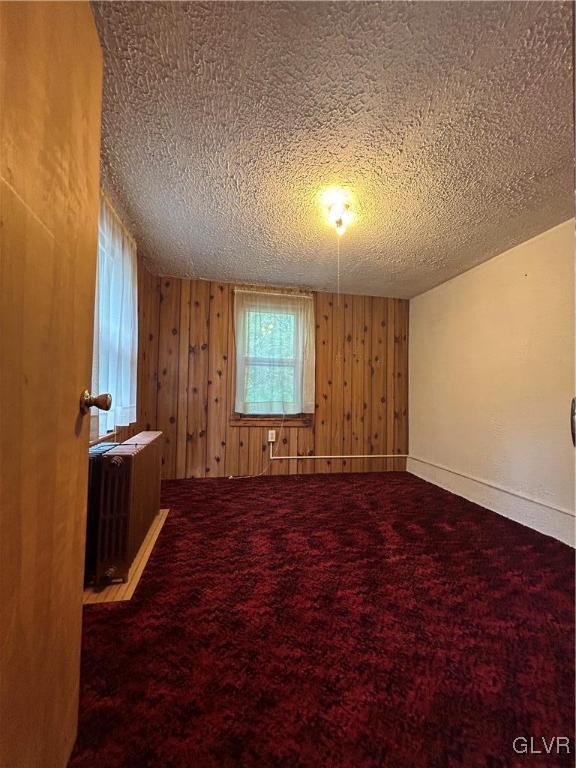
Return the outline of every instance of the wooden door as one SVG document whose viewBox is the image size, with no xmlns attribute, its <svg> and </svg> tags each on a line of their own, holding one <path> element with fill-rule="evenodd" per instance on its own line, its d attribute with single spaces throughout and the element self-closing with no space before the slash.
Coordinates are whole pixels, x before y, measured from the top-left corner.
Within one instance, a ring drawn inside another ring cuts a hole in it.
<svg viewBox="0 0 576 768">
<path fill-rule="evenodd" d="M 64 768 L 76 736 L 78 701 L 87 472 L 88 418 L 79 416 L 79 395 L 90 383 L 98 206 L 102 57 L 89 3 L 0 3 L 0 124 L 2 153 L 0 159 L 0 563 L 1 582 L 0 766 L 12 768 Z"/>
</svg>

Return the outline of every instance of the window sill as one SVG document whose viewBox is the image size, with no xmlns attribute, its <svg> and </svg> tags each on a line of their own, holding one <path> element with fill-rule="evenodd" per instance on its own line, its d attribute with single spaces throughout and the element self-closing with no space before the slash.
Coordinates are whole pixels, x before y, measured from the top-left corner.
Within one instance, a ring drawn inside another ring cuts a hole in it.
<svg viewBox="0 0 576 768">
<path fill-rule="evenodd" d="M 237 414 L 233 414 L 230 418 L 229 425 L 233 427 L 258 427 L 279 428 L 283 425 L 292 428 L 296 427 L 303 428 L 311 427 L 313 423 L 313 415 L 311 414 L 280 417 L 282 416 L 246 416 Z"/>
</svg>

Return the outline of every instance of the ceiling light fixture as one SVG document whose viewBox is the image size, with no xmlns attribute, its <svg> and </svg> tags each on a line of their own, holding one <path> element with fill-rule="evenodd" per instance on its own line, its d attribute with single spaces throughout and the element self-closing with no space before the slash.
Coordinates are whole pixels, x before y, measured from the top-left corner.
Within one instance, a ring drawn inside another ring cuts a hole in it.
<svg viewBox="0 0 576 768">
<path fill-rule="evenodd" d="M 326 190 L 322 195 L 322 204 L 325 210 L 326 217 L 331 226 L 335 228 L 336 232 L 339 236 L 343 235 L 348 227 L 352 222 L 354 218 L 351 206 L 351 196 L 346 190 L 339 188 L 331 188 Z"/>
<path fill-rule="evenodd" d="M 355 218 L 353 210 L 353 198 L 349 190 L 337 187 L 332 187 L 324 190 L 320 196 L 320 201 L 326 218 L 330 225 L 335 229 L 337 236 L 337 305 L 339 308 L 340 302 L 340 239 Z"/>
</svg>

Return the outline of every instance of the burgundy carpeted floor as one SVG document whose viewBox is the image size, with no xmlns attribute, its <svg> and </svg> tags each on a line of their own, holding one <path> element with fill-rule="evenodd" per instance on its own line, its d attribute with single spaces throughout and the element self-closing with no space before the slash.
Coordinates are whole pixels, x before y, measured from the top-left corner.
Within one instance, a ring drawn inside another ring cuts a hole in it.
<svg viewBox="0 0 576 768">
<path fill-rule="evenodd" d="M 570 548 L 404 473 L 323 475 L 229 480 L 174 481 L 163 485 L 163 503 L 172 509 L 134 598 L 130 602 L 85 607 L 80 729 L 71 768 L 369 768 L 451 768 L 573 766 L 573 758 L 515 755 L 511 744 L 516 736 L 573 736 L 573 553 Z"/>
</svg>

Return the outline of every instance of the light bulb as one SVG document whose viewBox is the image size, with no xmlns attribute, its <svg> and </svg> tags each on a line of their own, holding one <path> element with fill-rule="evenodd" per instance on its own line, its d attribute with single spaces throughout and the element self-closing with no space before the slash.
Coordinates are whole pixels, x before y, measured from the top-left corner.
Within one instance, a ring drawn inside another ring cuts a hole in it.
<svg viewBox="0 0 576 768">
<path fill-rule="evenodd" d="M 347 228 L 354 218 L 351 209 L 349 192 L 337 188 L 333 188 L 325 191 L 322 197 L 322 202 L 325 208 L 326 217 L 331 226 L 335 228 L 338 235 L 343 235 Z"/>
</svg>

